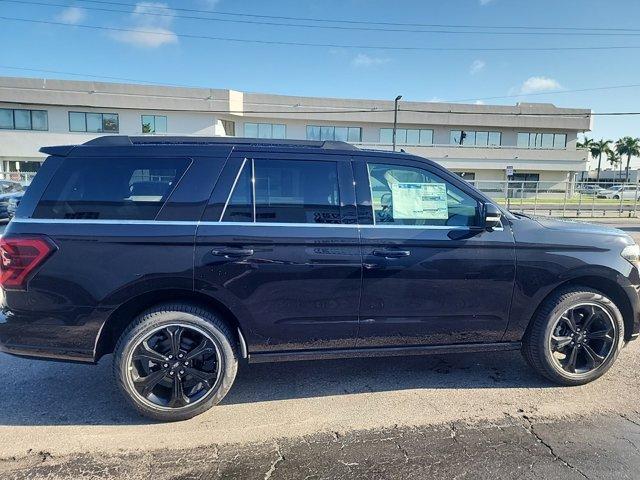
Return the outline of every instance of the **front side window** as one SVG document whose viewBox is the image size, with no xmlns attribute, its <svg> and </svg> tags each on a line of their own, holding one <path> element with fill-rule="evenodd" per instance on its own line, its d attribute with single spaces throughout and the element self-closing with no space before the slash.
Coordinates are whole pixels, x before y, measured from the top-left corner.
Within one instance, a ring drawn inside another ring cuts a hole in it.
<svg viewBox="0 0 640 480">
<path fill-rule="evenodd" d="M 141 115 L 142 133 L 147 134 L 154 134 L 158 133 L 160 134 L 167 133 L 167 117 L 159 115 Z"/>
<path fill-rule="evenodd" d="M 116 219 L 153 220 L 191 162 L 187 159 L 154 158 L 150 159 L 114 158 L 87 159 L 74 157 L 65 159 L 63 163 L 58 169 L 47 187 L 34 212 L 34 218 L 63 219 Z"/>
<path fill-rule="evenodd" d="M 10 109 L 0 108 L 0 129 L 31 130 L 45 131 L 48 130 L 48 115 L 47 111 L 41 110 L 15 109 Z"/>
<path fill-rule="evenodd" d="M 479 208 L 478 201 L 454 185 L 431 172 L 420 168 L 385 164 L 369 163 L 368 168 L 375 224 L 380 226 L 391 225 L 422 226 L 478 226 Z"/>
<path fill-rule="evenodd" d="M 341 223 L 337 165 L 331 161 L 300 161 L 255 159 L 245 161 L 236 181 L 228 203 L 222 217 L 222 221 L 251 221 L 261 223 L 294 223 L 327 224 Z"/>
<path fill-rule="evenodd" d="M 119 119 L 118 114 L 112 113 L 75 112 L 69 112 L 69 131 L 74 132 L 103 133 L 119 133 Z"/>
</svg>

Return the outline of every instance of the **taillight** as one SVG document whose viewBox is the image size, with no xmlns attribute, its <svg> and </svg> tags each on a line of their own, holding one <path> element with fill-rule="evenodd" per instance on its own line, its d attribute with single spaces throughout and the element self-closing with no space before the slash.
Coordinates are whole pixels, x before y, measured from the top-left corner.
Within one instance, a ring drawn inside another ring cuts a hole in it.
<svg viewBox="0 0 640 480">
<path fill-rule="evenodd" d="M 46 237 L 17 237 L 0 238 L 0 254 L 1 258 L 0 269 L 0 286 L 6 289 L 13 290 L 25 290 L 30 277 L 35 271 L 57 248 L 53 242 Z"/>
</svg>

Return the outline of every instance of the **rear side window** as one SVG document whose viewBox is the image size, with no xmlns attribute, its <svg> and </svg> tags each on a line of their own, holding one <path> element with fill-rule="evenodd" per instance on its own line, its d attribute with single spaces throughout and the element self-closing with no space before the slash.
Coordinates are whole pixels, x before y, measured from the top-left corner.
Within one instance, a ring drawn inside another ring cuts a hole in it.
<svg viewBox="0 0 640 480">
<path fill-rule="evenodd" d="M 245 221 L 263 223 L 341 223 L 338 178 L 336 161 L 298 161 L 257 159 L 244 161 L 221 221 Z"/>
<path fill-rule="evenodd" d="M 192 161 L 188 159 L 155 158 L 151 159 L 117 158 L 67 158 L 56 172 L 35 209 L 33 218 L 66 219 L 114 219 L 153 220 Z"/>
</svg>

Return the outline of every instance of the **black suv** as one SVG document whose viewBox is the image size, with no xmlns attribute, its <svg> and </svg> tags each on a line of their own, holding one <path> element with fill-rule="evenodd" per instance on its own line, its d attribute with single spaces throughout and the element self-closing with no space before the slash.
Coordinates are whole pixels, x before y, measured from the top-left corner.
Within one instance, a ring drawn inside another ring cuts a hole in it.
<svg viewBox="0 0 640 480">
<path fill-rule="evenodd" d="M 554 382 L 566 385 L 584 384 L 609 370 L 624 342 L 637 337 L 639 328 L 639 247 L 622 231 L 598 226 L 516 215 L 502 209 L 462 179 L 433 162 L 404 153 L 361 150 L 342 142 L 276 141 L 249 139 L 109 136 L 80 145 L 42 148 L 48 157 L 23 198 L 0 243 L 3 305 L 0 321 L 0 346 L 10 354 L 70 361 L 93 362 L 113 352 L 116 381 L 132 405 L 145 415 L 165 421 L 193 417 L 221 401 L 232 385 L 240 359 L 256 362 L 455 352 L 484 352 L 521 349 L 530 366 Z"/>
</svg>

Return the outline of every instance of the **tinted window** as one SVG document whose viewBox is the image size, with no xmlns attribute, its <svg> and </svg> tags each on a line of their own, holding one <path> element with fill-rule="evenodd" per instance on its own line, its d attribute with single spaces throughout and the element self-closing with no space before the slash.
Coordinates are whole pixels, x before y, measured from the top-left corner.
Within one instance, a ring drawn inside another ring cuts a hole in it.
<svg viewBox="0 0 640 480">
<path fill-rule="evenodd" d="M 252 182 L 252 161 L 245 161 L 235 184 L 232 194 L 223 215 L 222 221 L 229 222 L 253 222 Z"/>
<path fill-rule="evenodd" d="M 292 223 L 340 223 L 340 208 L 336 162 L 311 161 L 255 160 L 255 187 L 256 221 L 261 222 Z"/>
<path fill-rule="evenodd" d="M 376 225 L 465 226 L 478 225 L 478 202 L 472 197 L 446 180 L 426 170 L 412 167 L 382 164 L 369 164 L 368 167 L 374 215 Z"/>
<path fill-rule="evenodd" d="M 239 176 L 223 216 L 223 221 L 252 221 L 255 207 L 255 222 L 284 223 L 341 223 L 337 167 L 335 162 L 312 161 L 267 160 L 257 159 L 246 162 Z M 253 187 L 254 189 L 254 207 L 251 203 Z M 251 173 L 253 169 L 255 178 L 252 184 Z"/>
<path fill-rule="evenodd" d="M 100 159 L 67 158 L 56 172 L 38 204 L 34 213 L 34 218 L 91 219 L 128 219 L 153 220 L 190 163 L 189 159 L 169 159 L 165 158 L 139 159 L 124 158 Z"/>
</svg>

